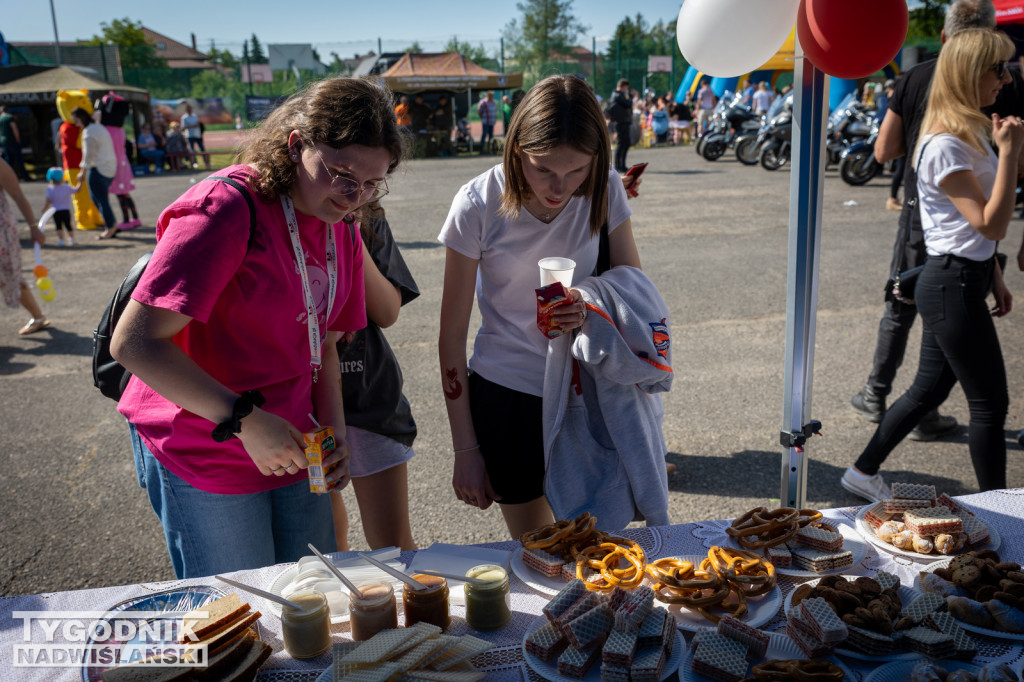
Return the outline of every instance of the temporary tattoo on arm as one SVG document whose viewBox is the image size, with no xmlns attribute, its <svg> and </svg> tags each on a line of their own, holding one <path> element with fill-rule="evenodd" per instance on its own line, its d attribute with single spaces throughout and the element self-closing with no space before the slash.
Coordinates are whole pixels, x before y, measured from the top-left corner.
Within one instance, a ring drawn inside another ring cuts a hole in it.
<svg viewBox="0 0 1024 682">
<path fill-rule="evenodd" d="M 445 395 L 448 400 L 456 400 L 462 395 L 462 386 L 458 379 L 458 373 L 456 368 L 451 368 L 446 370 L 446 386 L 444 390 Z"/>
</svg>

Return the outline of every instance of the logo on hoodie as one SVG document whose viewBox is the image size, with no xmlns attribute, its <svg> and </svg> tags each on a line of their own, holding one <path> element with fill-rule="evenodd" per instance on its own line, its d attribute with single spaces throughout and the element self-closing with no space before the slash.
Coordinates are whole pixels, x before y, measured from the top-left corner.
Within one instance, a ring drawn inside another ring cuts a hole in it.
<svg viewBox="0 0 1024 682">
<path fill-rule="evenodd" d="M 652 342 L 658 355 L 666 359 L 670 346 L 670 338 L 668 326 L 666 322 L 666 318 L 662 318 L 659 322 L 648 323 L 652 330 Z"/>
</svg>

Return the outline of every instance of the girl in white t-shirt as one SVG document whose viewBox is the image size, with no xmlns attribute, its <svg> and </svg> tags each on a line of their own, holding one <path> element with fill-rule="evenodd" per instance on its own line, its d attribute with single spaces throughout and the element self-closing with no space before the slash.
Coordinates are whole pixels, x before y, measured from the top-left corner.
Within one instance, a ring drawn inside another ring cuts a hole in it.
<svg viewBox="0 0 1024 682">
<path fill-rule="evenodd" d="M 590 276 L 597 263 L 601 225 L 608 224 L 610 265 L 641 266 L 631 229 L 630 212 L 621 178 L 609 169 L 610 143 L 603 114 L 588 84 L 573 76 L 551 76 L 534 86 L 514 113 L 506 139 L 503 163 L 473 179 L 458 192 L 438 239 L 447 247 L 439 342 L 442 383 L 453 437 L 454 459 L 453 486 L 457 499 L 483 510 L 498 501 L 512 538 L 554 521 L 543 493 L 544 468 L 541 400 L 548 339 L 536 327 L 535 287 L 539 286 L 538 260 L 551 255 L 575 260 L 574 281 Z M 572 290 L 573 302 L 560 308 L 555 318 L 566 332 L 582 325 L 585 310 L 576 290 Z M 466 346 L 475 292 L 482 320 L 467 371 Z"/>
<path fill-rule="evenodd" d="M 918 372 L 911 388 L 890 407 L 864 452 L 843 478 L 843 487 L 871 499 L 888 498 L 890 492 L 877 472 L 885 458 L 926 413 L 942 403 L 958 380 L 967 398 L 970 411 L 969 448 L 981 491 L 1006 488 L 1006 452 L 1004 426 L 1008 405 L 1007 379 L 993 318 L 1009 313 L 1013 298 L 1005 286 L 995 254 L 997 242 L 1005 238 L 1014 207 L 1018 163 L 1024 141 L 1024 127 L 1018 117 L 985 117 L 979 109 L 993 104 L 1001 87 L 1011 81 L 1006 60 L 1014 55 L 1014 45 L 1004 34 L 986 29 L 969 29 L 956 34 L 945 44 L 938 60 L 917 148 L 913 152 L 927 259 L 913 294 L 924 324 Z M 991 291 L 995 304 L 990 310 L 986 298 Z M 998 158 L 991 149 L 992 142 L 998 149 Z"/>
</svg>

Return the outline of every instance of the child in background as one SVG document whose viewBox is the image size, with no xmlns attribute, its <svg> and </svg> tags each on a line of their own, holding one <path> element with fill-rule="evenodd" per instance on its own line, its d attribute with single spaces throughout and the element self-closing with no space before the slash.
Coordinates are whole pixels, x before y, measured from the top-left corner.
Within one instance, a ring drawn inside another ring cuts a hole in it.
<svg viewBox="0 0 1024 682">
<path fill-rule="evenodd" d="M 46 191 L 46 200 L 42 210 L 43 214 L 52 205 L 55 210 L 54 216 L 55 230 L 58 240 L 56 246 L 75 245 L 71 222 L 71 211 L 72 197 L 81 187 L 83 175 L 79 176 L 78 182 L 74 185 L 69 185 L 64 178 L 64 172 L 62 168 L 53 167 L 47 170 L 46 177 L 49 184 Z"/>
<path fill-rule="evenodd" d="M 116 195 L 123 215 L 124 221 L 116 227 L 121 231 L 131 230 L 142 225 L 134 202 L 130 194 L 126 192 L 121 194 Z"/>
<path fill-rule="evenodd" d="M 417 432 L 408 400 L 402 391 L 403 378 L 398 362 L 382 330 L 397 321 L 401 306 L 419 296 L 418 288 L 398 249 L 379 202 L 367 207 L 367 218 L 360 227 L 364 250 L 364 273 L 367 325 L 364 329 L 342 335 L 337 344 L 341 370 L 347 441 L 351 447 L 350 472 L 361 516 L 365 539 L 371 549 L 394 546 L 407 550 L 416 549 L 410 526 L 408 508 L 407 462 L 415 454 L 411 446 Z M 331 494 L 336 540 L 340 551 L 348 551 L 348 518 L 342 495 Z M 376 268 L 368 266 L 371 259 Z"/>
</svg>

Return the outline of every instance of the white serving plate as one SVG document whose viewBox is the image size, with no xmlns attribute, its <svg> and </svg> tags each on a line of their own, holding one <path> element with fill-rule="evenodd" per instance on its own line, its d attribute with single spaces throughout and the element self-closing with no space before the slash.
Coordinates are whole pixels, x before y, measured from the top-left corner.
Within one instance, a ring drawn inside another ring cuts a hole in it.
<svg viewBox="0 0 1024 682">
<path fill-rule="evenodd" d="M 868 505 L 860 510 L 855 519 L 856 529 L 865 539 L 876 547 L 888 553 L 904 556 L 917 561 L 934 561 L 943 555 L 936 553 L 924 554 L 910 550 L 903 550 L 881 540 L 869 523 L 865 519 L 865 514 L 875 505 Z M 989 542 L 978 547 L 965 548 L 964 552 L 971 550 L 996 549 L 1001 545 L 1001 537 L 991 524 L 986 523 L 990 533 Z"/>
<path fill-rule="evenodd" d="M 782 632 L 771 632 L 769 644 L 764 660 L 780 660 L 803 659 L 807 658 L 803 652 L 789 636 Z M 684 682 L 707 682 L 713 679 L 697 673 L 692 670 L 693 650 L 688 650 L 686 656 L 680 665 L 679 672 L 679 681 Z M 834 657 L 822 659 L 834 663 L 843 670 L 848 679 L 853 679 L 850 670 L 840 661 Z"/>
<path fill-rule="evenodd" d="M 523 655 L 529 667 L 537 674 L 548 680 L 560 682 L 580 682 L 577 678 L 560 675 L 557 670 L 557 659 L 547 662 L 543 661 L 532 654 L 526 651 L 526 638 L 549 621 L 542 614 L 528 628 L 523 638 L 522 647 Z M 671 657 L 666 660 L 663 668 L 661 680 L 666 680 L 674 675 L 687 649 L 685 639 L 678 630 L 674 632 L 675 640 Z M 601 659 L 599 658 L 582 679 L 591 682 L 600 682 Z"/>
<path fill-rule="evenodd" d="M 528 586 L 535 590 L 544 594 L 555 595 L 568 583 L 559 576 L 549 577 L 528 567 L 522 560 L 522 548 L 517 548 L 511 552 L 510 566 L 514 574 Z"/>
<path fill-rule="evenodd" d="M 853 563 L 849 566 L 829 571 L 818 573 L 794 567 L 786 568 L 775 567 L 777 574 L 798 577 L 819 577 L 824 575 L 837 574 L 849 571 L 860 565 L 867 553 L 867 544 L 855 528 L 844 524 L 827 520 L 843 535 L 843 549 L 851 551 Z M 728 546 L 740 549 L 744 549 L 734 537 L 725 534 Z"/>
<path fill-rule="evenodd" d="M 1020 641 L 1024 641 L 1024 633 L 1012 633 L 983 627 L 971 624 L 957 619 L 957 623 L 965 630 L 995 638 Z M 954 557 L 945 557 L 922 568 L 921 572 L 933 573 L 937 568 L 946 568 Z M 921 591 L 918 585 L 920 579 L 919 576 L 915 576 L 914 587 L 919 591 Z"/>
<path fill-rule="evenodd" d="M 911 679 L 911 674 L 915 666 L 928 659 L 921 658 L 917 660 L 899 661 L 892 662 L 875 669 L 865 678 L 863 682 L 905 682 Z M 959 670 L 966 670 L 976 675 L 981 672 L 981 668 L 973 665 L 953 660 L 944 659 L 935 663 L 950 673 Z"/>
<path fill-rule="evenodd" d="M 772 590 L 764 595 L 747 598 L 748 611 L 741 621 L 752 627 L 758 627 L 767 623 L 773 618 L 782 604 L 782 591 L 777 583 Z M 679 628 L 690 631 L 695 631 L 708 628 L 710 624 L 697 610 L 679 604 L 666 604 L 656 601 L 656 604 L 663 606 L 673 615 Z M 705 559 L 707 555 L 691 555 L 687 556 L 673 557 L 681 560 L 691 562 L 698 565 Z"/>
<path fill-rule="evenodd" d="M 835 650 L 836 654 L 851 658 L 863 660 L 903 661 L 921 658 L 921 655 L 915 652 L 897 651 L 887 655 L 874 655 L 838 646 Z M 898 593 L 903 605 L 909 604 L 921 595 L 913 589 L 901 584 Z M 784 613 L 788 616 L 792 607 L 792 597 L 799 585 L 786 594 L 784 605 Z M 821 578 L 803 584 L 814 587 Z M 852 579 L 863 576 L 845 576 Z"/>
<path fill-rule="evenodd" d="M 278 574 L 268 590 L 281 597 L 285 587 L 295 579 L 298 573 L 298 564 L 293 564 Z M 380 578 L 391 583 L 396 595 L 397 609 L 399 615 L 404 614 L 403 601 L 401 595 L 402 583 L 381 571 Z M 349 621 L 349 615 L 347 610 L 341 615 L 332 615 L 330 619 L 332 624 L 344 623 Z M 283 609 L 280 604 L 268 600 L 270 610 L 280 618 Z M 400 570 L 404 570 L 404 565 L 399 562 L 396 566 L 393 562 L 388 565 L 392 565 Z M 342 585 L 342 590 L 347 596 L 348 590 Z"/>
</svg>

